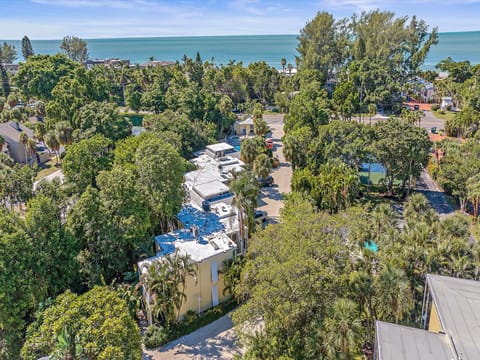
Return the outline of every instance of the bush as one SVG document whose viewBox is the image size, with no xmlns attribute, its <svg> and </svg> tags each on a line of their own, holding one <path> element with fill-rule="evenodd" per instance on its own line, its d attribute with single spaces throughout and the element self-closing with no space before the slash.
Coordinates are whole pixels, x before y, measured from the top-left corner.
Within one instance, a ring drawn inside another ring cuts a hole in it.
<svg viewBox="0 0 480 360">
<path fill-rule="evenodd" d="M 434 111 L 438 111 L 440 109 L 440 105 L 438 104 L 434 104 L 431 106 L 431 110 Z"/>
<path fill-rule="evenodd" d="M 144 335 L 143 342 L 146 348 L 156 348 L 163 345 L 168 342 L 171 336 L 171 333 L 169 329 L 164 327 L 160 325 L 150 325 L 147 329 Z"/>
</svg>

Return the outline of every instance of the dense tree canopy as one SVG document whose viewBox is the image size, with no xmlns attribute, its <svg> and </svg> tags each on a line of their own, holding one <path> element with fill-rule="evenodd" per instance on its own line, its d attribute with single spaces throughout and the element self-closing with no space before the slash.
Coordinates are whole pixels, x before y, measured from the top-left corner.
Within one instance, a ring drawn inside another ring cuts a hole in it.
<svg viewBox="0 0 480 360">
<path fill-rule="evenodd" d="M 22 359 L 37 359 L 42 356 L 48 355 L 71 359 L 83 358 L 88 359 L 141 359 L 141 350 L 140 331 L 134 320 L 129 314 L 126 304 L 116 293 L 106 287 L 96 287 L 82 295 L 78 296 L 68 291 L 56 298 L 53 304 L 38 314 L 35 322 L 29 327 L 25 344 L 22 350 Z"/>
</svg>

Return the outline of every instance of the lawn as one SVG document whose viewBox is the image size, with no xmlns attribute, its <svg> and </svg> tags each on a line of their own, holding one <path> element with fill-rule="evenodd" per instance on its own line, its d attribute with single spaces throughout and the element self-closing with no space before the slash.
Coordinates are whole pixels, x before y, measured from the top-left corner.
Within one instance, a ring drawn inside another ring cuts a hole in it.
<svg viewBox="0 0 480 360">
<path fill-rule="evenodd" d="M 445 114 L 443 114 L 439 111 L 433 111 L 432 113 L 436 118 L 441 119 L 446 121 L 449 120 L 453 119 L 456 113 L 457 112 L 447 111 L 446 110 Z"/>
<path fill-rule="evenodd" d="M 55 156 L 41 166 L 36 176 L 35 181 L 39 180 L 51 174 L 60 169 L 60 167 L 56 166 L 55 167 L 56 160 Z"/>
<path fill-rule="evenodd" d="M 381 179 L 382 180 L 384 178 L 384 174 L 382 173 L 374 172 L 370 172 L 370 184 L 373 185 L 378 185 Z M 361 184 L 366 185 L 368 185 L 368 172 L 359 172 L 359 175 Z"/>
</svg>

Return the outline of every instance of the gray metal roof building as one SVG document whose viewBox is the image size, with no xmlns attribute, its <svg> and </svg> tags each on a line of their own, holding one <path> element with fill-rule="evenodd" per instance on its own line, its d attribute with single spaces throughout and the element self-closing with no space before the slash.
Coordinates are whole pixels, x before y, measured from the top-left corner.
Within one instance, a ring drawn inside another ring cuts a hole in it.
<svg viewBox="0 0 480 360">
<path fill-rule="evenodd" d="M 377 360 L 405 359 L 412 360 L 452 360 L 453 358 L 448 336 L 444 334 L 435 333 L 420 329 L 413 328 L 385 322 L 376 321 L 376 344 L 377 342 L 376 357 Z"/>
<path fill-rule="evenodd" d="M 428 274 L 426 278 L 426 285 L 422 321 L 425 328 L 429 327 L 429 330 L 424 330 L 376 321 L 376 336 L 375 359 L 380 360 L 406 359 L 411 360 L 429 359 L 436 360 L 469 360 L 480 359 L 480 281 L 462 279 L 438 275 Z M 428 320 L 431 317 L 436 325 L 429 324 Z"/>
</svg>

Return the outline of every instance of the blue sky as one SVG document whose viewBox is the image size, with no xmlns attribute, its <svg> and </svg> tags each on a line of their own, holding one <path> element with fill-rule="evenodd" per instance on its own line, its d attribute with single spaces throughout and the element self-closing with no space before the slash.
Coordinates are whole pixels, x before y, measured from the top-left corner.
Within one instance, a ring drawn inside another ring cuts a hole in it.
<svg viewBox="0 0 480 360">
<path fill-rule="evenodd" d="M 354 13 L 373 9 L 392 10 L 398 15 L 416 15 L 432 26 L 438 26 L 440 32 L 480 30 L 477 19 L 480 14 L 480 0 L 289 0 L 177 0 L 0 0 L 0 39 L 19 39 L 26 34 L 32 39 L 59 39 L 66 35 L 72 35 L 85 38 L 202 35 L 292 34 L 297 34 L 309 19 L 313 18 L 317 11 L 327 11 L 332 13 L 338 18 L 349 16 Z"/>
</svg>

